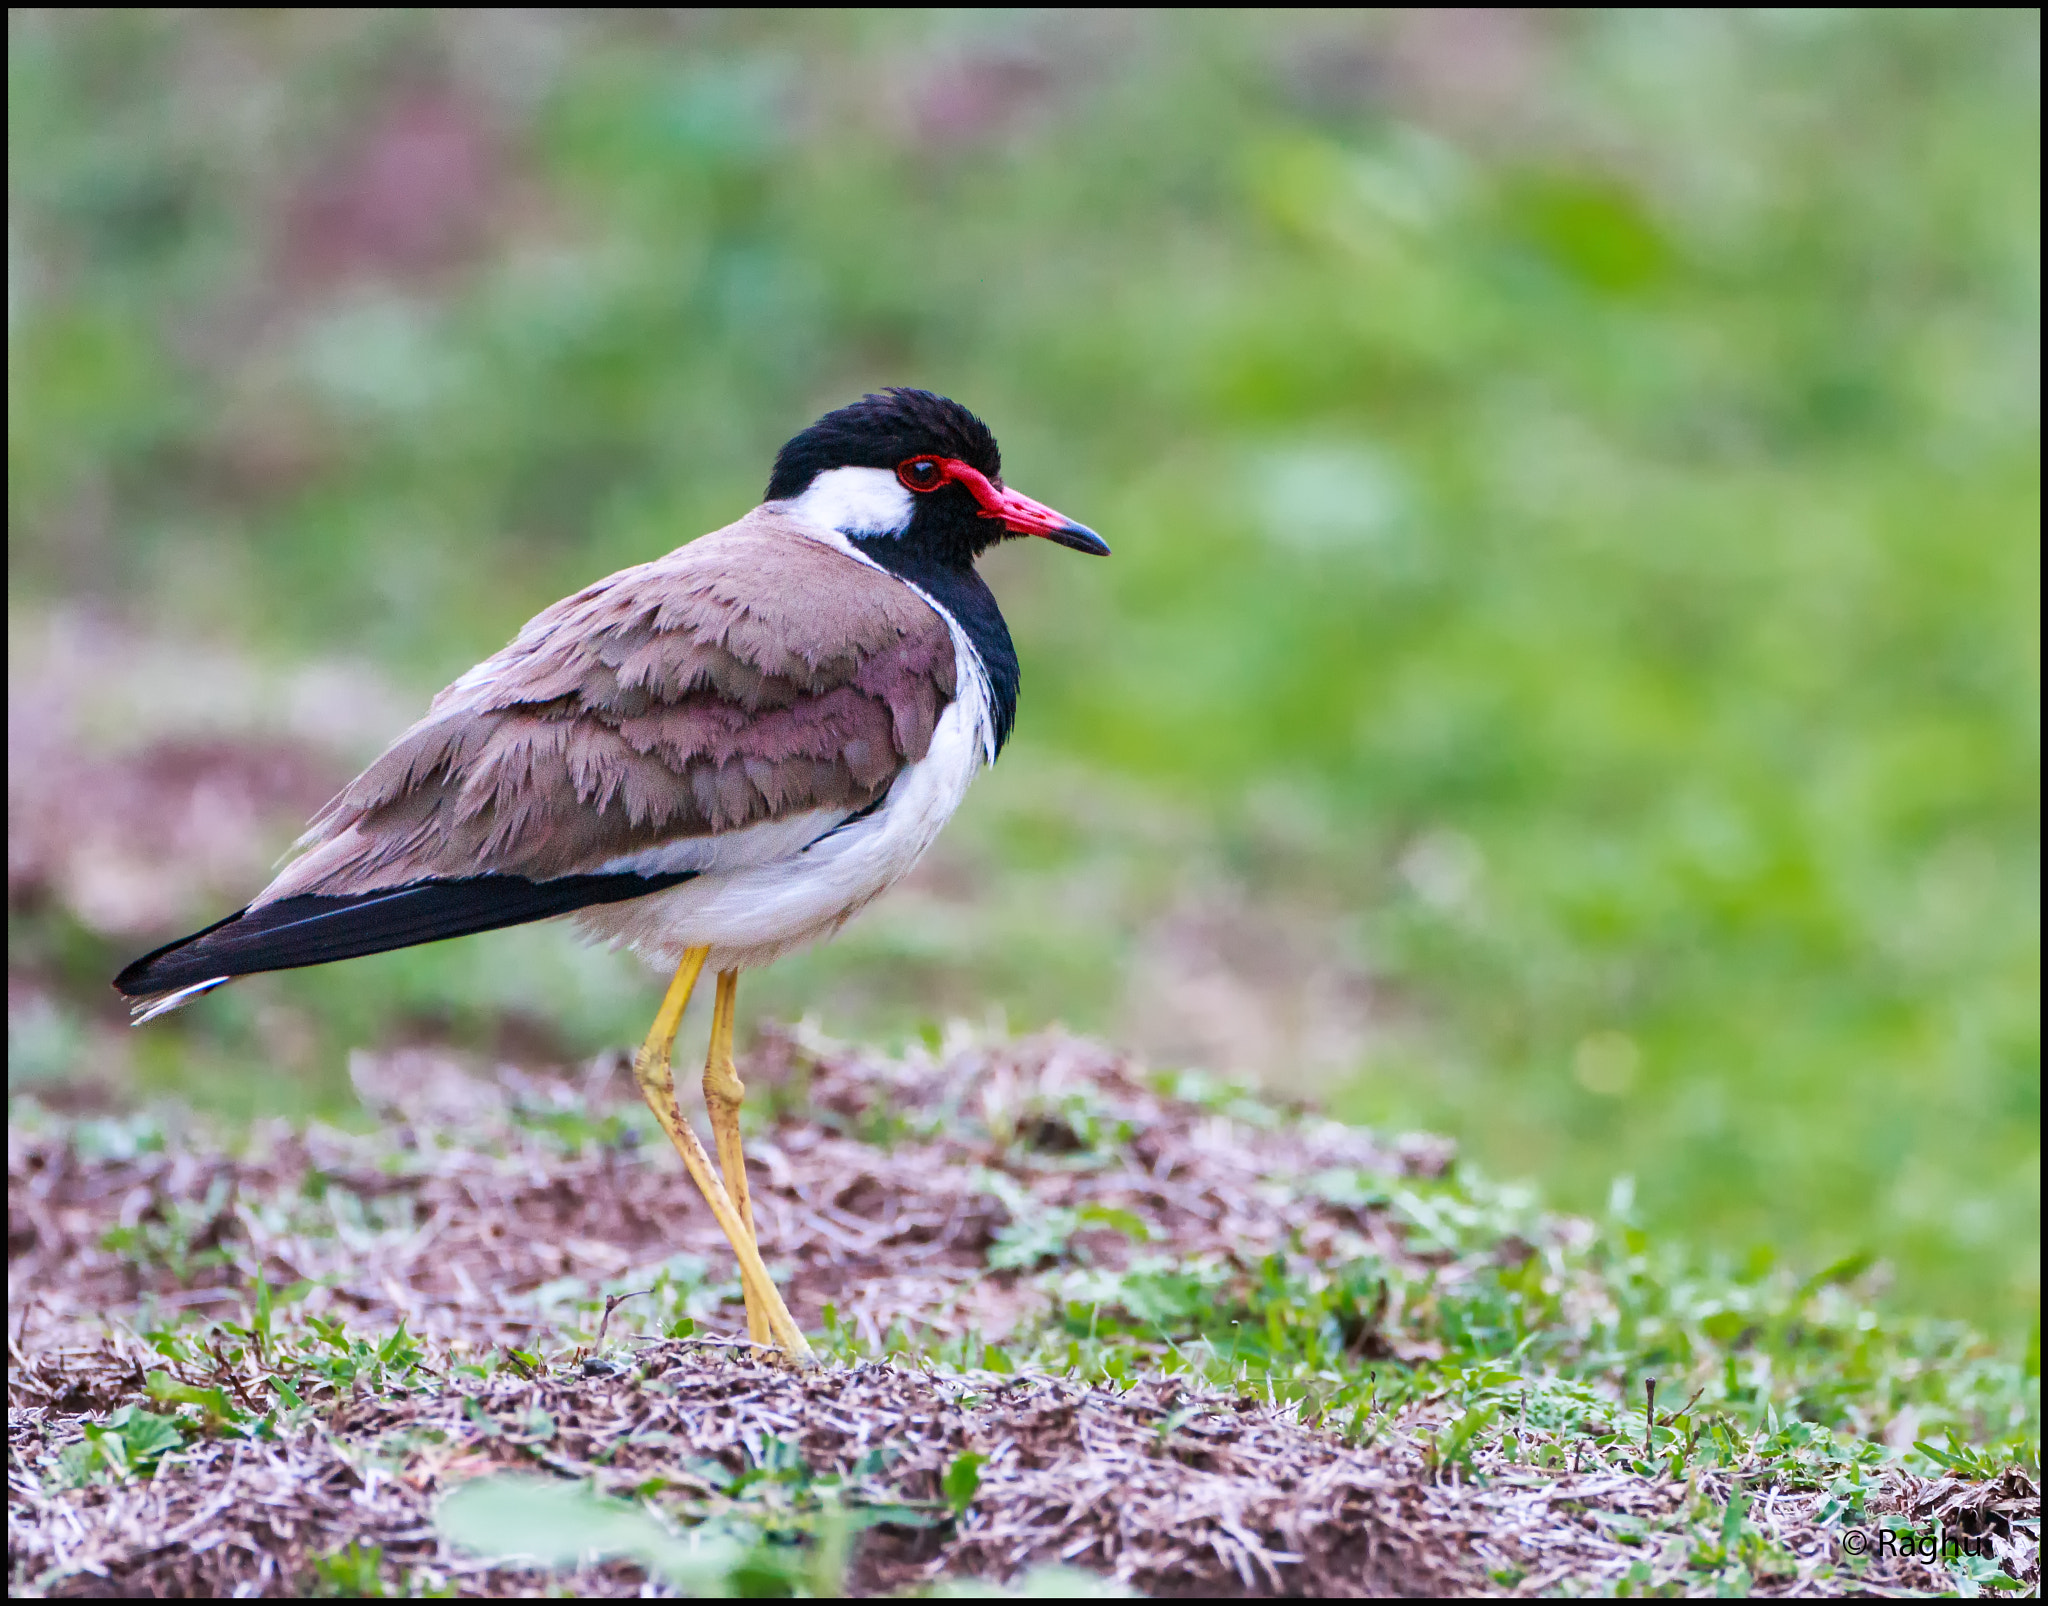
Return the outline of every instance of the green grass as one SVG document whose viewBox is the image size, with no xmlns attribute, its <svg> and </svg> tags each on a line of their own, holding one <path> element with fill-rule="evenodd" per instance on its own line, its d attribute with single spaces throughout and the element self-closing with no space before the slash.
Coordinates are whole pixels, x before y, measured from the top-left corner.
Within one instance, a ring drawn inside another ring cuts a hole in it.
<svg viewBox="0 0 2048 1606">
<path fill-rule="evenodd" d="M 881 382 L 950 390 L 996 423 L 1017 483 L 1106 533 L 1116 558 L 1089 566 L 1037 549 L 992 564 L 1026 664 L 1018 742 L 953 828 L 983 880 L 943 930 L 880 909 L 841 946 L 771 973 L 749 999 L 857 1033 L 906 1030 L 952 1009 L 1115 1029 L 1142 934 L 1190 888 L 1232 888 L 1374 983 L 1383 1022 L 1329 1087 L 1344 1114 L 1453 1132 L 1493 1174 L 1537 1177 L 1562 1205 L 1591 1209 L 1628 1172 L 1645 1220 L 1738 1259 L 1760 1246 L 1811 1269 L 1866 1250 L 1896 1267 L 1898 1300 L 2017 1333 L 2038 1307 L 2038 23 L 2021 12 L 1656 12 L 1493 20 L 1491 79 L 1425 18 L 912 13 L 512 22 L 390 12 L 338 21 L 129 11 L 11 21 L 10 583 L 17 603 L 85 592 L 280 655 L 343 648 L 384 658 L 425 695 L 562 592 L 750 506 L 775 445 L 821 408 Z M 422 96 L 473 130 L 486 177 L 439 193 L 451 265 L 419 270 L 353 235 L 353 268 L 318 269 L 307 197 L 333 193 Z M 479 1024 L 508 990 L 492 959 L 433 956 L 274 985 L 316 1028 L 305 1074 L 336 1088 L 345 1046 L 376 1036 L 381 998 L 434 998 Z M 586 969 L 522 994 L 580 1050 L 635 1034 L 642 1002 Z M 255 1029 L 228 1013 L 171 1038 L 160 1085 L 221 1084 L 216 1048 L 259 1073 Z"/>
<path fill-rule="evenodd" d="M 1823 1531 L 1906 1524 L 1870 1508 L 1891 1470 L 1992 1481 L 2012 1464 L 2040 1477 L 2038 1351 L 2015 1358 L 1960 1324 L 1894 1316 L 1872 1306 L 1866 1260 L 1798 1277 L 1760 1257 L 1731 1263 L 1646 1230 L 1625 1187 L 1586 1230 L 1561 1228 L 1525 1188 L 1502 1188 L 1465 1166 L 1433 1179 L 1365 1169 L 1261 1178 L 1306 1222 L 1317 1200 L 1377 1214 L 1399 1250 L 1354 1257 L 1309 1251 L 1298 1236 L 1263 1259 L 1226 1250 L 1191 1258 L 1149 1244 L 1146 1221 L 1118 1209 L 1046 1210 L 1026 1188 L 1032 1166 L 1129 1175 L 1137 1132 L 1075 1090 L 1060 1113 L 1079 1149 L 1050 1156 L 1025 1146 L 985 1180 L 1012 1216 L 986 1252 L 987 1271 L 1019 1273 L 1039 1298 L 1000 1344 L 898 1324 L 871 1343 L 827 1309 L 817 1348 L 828 1364 L 900 1359 L 960 1380 L 993 1403 L 1010 1377 L 1054 1375 L 1119 1386 L 1170 1375 L 1266 1404 L 1296 1405 L 1304 1425 L 1389 1454 L 1419 1448 L 1425 1472 L 1479 1485 L 1538 1469 L 1684 1484 L 1681 1502 L 1634 1533 L 1662 1591 L 1741 1595 L 1761 1579 L 1817 1575 L 1747 1514 L 1750 1497 L 1817 1495 Z M 439 1510 L 443 1536 L 482 1553 L 573 1557 L 609 1550 L 693 1581 L 693 1592 L 839 1593 L 849 1537 L 873 1522 L 943 1526 L 947 1510 L 890 1493 L 886 1437 L 852 1476 L 810 1467 L 791 1442 L 767 1434 L 741 1469 L 678 1451 L 670 1468 L 629 1488 L 580 1485 L 546 1456 L 558 1424 L 524 1391 L 489 1408 L 473 1396 L 496 1378 L 573 1380 L 583 1363 L 631 1367 L 634 1336 L 690 1337 L 706 1314 L 729 1326 L 739 1295 L 728 1268 L 679 1254 L 650 1283 L 643 1268 L 601 1288 L 572 1277 L 534 1292 L 540 1322 L 527 1348 L 423 1345 L 404 1328 L 373 1332 L 307 1304 L 311 1283 L 277 1290 L 255 1276 L 238 1321 L 145 1307 L 131 1320 L 160 1365 L 144 1379 L 149 1405 L 125 1404 L 44 1458 L 59 1489 L 144 1476 L 201 1439 L 291 1442 L 326 1425 L 341 1401 L 384 1402 L 349 1429 L 352 1459 L 399 1476 L 422 1447 L 523 1446 L 535 1472 L 466 1485 Z M 414 1210 L 333 1204 L 292 1190 L 245 1192 L 240 1204 L 316 1237 L 346 1230 L 366 1265 L 419 1230 Z M 404 1183 L 493 1154 L 493 1143 L 438 1131 L 380 1137 L 357 1161 Z M 106 1240 L 144 1274 L 190 1279 L 190 1230 L 215 1213 L 212 1202 Z M 1179 1075 L 1160 1086 L 1245 1131 L 1285 1129 L 1291 1117 L 1228 1083 Z M 407 1593 L 440 1588 L 430 1568 L 401 1575 L 355 1546 L 317 1564 L 329 1592 L 377 1593 L 379 1578 L 405 1577 Z M 171 1141 L 146 1118 L 62 1125 L 82 1162 Z M 982 1142 L 991 1135 L 950 1107 L 862 1139 Z M 947 1469 L 939 1490 L 955 1519 L 975 1500 L 979 1460 L 965 1453 Z M 1114 1271 L 1072 1238 L 1079 1227 L 1122 1233 L 1137 1251 Z M 2011 1588 L 1993 1562 L 1964 1558 L 1952 1566 L 1959 1590 Z M 547 1125 L 570 1153 L 620 1137 Z M 188 1123 L 181 1140 L 204 1153 L 212 1138 Z M 50 1118 L 23 1107 L 24 1130 L 39 1135 Z M 459 1419 L 429 1402 L 467 1394 Z M 602 1468 L 618 1445 L 581 1452 Z"/>
</svg>

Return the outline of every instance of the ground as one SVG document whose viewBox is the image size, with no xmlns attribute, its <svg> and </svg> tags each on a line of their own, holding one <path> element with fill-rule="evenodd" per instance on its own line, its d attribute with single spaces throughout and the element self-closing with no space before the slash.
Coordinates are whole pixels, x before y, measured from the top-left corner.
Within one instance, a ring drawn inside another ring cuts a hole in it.
<svg viewBox="0 0 2048 1606">
<path fill-rule="evenodd" d="M 2038 1384 L 1961 1332 L 1881 1321 L 1858 1301 L 1854 1266 L 1796 1285 L 1685 1268 L 1643 1241 L 1622 1200 L 1604 1224 L 1554 1216 L 1468 1172 L 1441 1139 L 1387 1139 L 1190 1074 L 1157 1075 L 1093 1041 L 954 1037 L 896 1060 L 794 1031 L 770 1033 L 743 1067 L 760 1121 L 749 1140 L 762 1243 L 826 1363 L 800 1376 L 746 1349 L 729 1255 L 613 1055 L 575 1069 L 494 1065 L 423 1047 L 355 1058 L 362 1130 L 283 1122 L 230 1134 L 193 1122 L 64 1117 L 25 1103 L 10 1128 L 10 1578 L 14 1594 L 884 1592 L 982 1587 L 1187 1594 L 1850 1593 L 2038 1587 Z"/>
</svg>

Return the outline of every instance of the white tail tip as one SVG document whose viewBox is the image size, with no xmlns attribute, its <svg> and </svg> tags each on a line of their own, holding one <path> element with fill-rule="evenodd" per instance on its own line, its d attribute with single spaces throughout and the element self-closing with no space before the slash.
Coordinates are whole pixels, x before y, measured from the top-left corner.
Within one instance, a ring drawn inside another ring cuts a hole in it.
<svg viewBox="0 0 2048 1606">
<path fill-rule="evenodd" d="M 131 1025 L 138 1026 L 176 1009 L 195 998 L 227 983 L 232 977 L 223 976 L 200 982 L 153 999 L 144 999 L 133 1005 Z"/>
</svg>

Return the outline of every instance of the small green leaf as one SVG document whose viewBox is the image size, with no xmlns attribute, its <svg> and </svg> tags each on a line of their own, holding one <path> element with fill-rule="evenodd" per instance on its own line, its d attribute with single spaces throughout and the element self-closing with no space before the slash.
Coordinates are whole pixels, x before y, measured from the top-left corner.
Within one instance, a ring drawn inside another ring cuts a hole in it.
<svg viewBox="0 0 2048 1606">
<path fill-rule="evenodd" d="M 120 1436 L 132 1463 L 148 1460 L 152 1461 L 169 1451 L 183 1447 L 184 1436 L 175 1420 L 130 1405 L 121 1407 L 112 1414 L 108 1425 Z"/>
<path fill-rule="evenodd" d="M 1825 1287 L 1850 1283 L 1867 1271 L 1875 1262 L 1876 1256 L 1868 1251 L 1861 1251 L 1842 1258 L 1812 1276 L 1800 1287 L 1796 1300 L 1801 1304 L 1814 1293 Z"/>
<path fill-rule="evenodd" d="M 1149 1242 L 1151 1235 L 1149 1225 L 1140 1217 L 1129 1210 L 1093 1203 L 1081 1205 L 1075 1213 L 1077 1221 L 1084 1225 L 1111 1228 L 1138 1242 Z"/>
<path fill-rule="evenodd" d="M 1465 1457 L 1474 1438 L 1498 1417 L 1500 1406 L 1497 1401 L 1480 1408 L 1466 1411 L 1440 1431 L 1436 1441 L 1436 1463 L 1440 1466 Z"/>
<path fill-rule="evenodd" d="M 1723 1516 L 1720 1538 L 1724 1550 L 1733 1549 L 1740 1538 L 1747 1506 L 1747 1498 L 1741 1486 L 1738 1482 L 1732 1489 Z"/>
<path fill-rule="evenodd" d="M 1953 1471 L 1967 1471 L 1967 1463 L 1961 1457 L 1926 1440 L 1916 1440 L 1913 1447 L 1934 1462 Z"/>
<path fill-rule="evenodd" d="M 104 1468 L 117 1478 L 150 1472 L 164 1454 L 182 1447 L 186 1437 L 176 1421 L 129 1404 L 114 1411 L 105 1425 L 82 1423 L 83 1440 L 60 1451 L 59 1464 L 66 1478 L 74 1484 L 85 1482 L 97 1469 Z"/>
<path fill-rule="evenodd" d="M 401 1319 L 395 1330 L 377 1349 L 377 1360 L 384 1365 L 409 1370 L 423 1358 L 424 1352 L 418 1342 L 408 1333 L 405 1320 Z"/>
<path fill-rule="evenodd" d="M 80 1441 L 66 1446 L 59 1452 L 58 1463 L 60 1472 L 67 1485 L 76 1486 L 86 1482 L 101 1459 L 98 1446 L 89 1430 L 88 1436 Z"/>
<path fill-rule="evenodd" d="M 1715 1344 L 1725 1346 L 1735 1341 L 1750 1325 L 1748 1319 L 1738 1311 L 1722 1310 L 1706 1316 L 1700 1324 L 1705 1334 Z"/>
<path fill-rule="evenodd" d="M 965 1452 L 955 1458 L 942 1478 L 941 1488 L 957 1519 L 963 1515 L 978 1491 L 981 1479 L 981 1469 L 987 1457 L 973 1452 Z"/>
<path fill-rule="evenodd" d="M 249 1415 L 229 1401 L 223 1389 L 217 1387 L 203 1388 L 175 1381 L 167 1372 L 159 1370 L 147 1374 L 146 1387 L 152 1398 L 164 1403 L 193 1406 L 201 1412 L 208 1427 L 239 1423 Z"/>
<path fill-rule="evenodd" d="M 529 1474 L 498 1474 L 470 1480 L 449 1493 L 436 1513 L 435 1524 L 446 1541 L 494 1561 L 526 1557 L 546 1567 L 571 1566 L 584 1557 L 629 1556 L 660 1572 L 677 1587 L 692 1595 L 729 1594 L 728 1579 L 745 1557 L 745 1547 L 728 1535 L 695 1530 L 674 1537 L 648 1511 L 623 1501 L 601 1497 L 585 1485 Z"/>
<path fill-rule="evenodd" d="M 324 1557 L 316 1558 L 312 1564 L 316 1578 L 326 1588 L 321 1592 L 356 1598 L 381 1598 L 385 1596 L 381 1575 L 383 1558 L 381 1546 L 367 1546 L 353 1540 L 349 1545 Z"/>
<path fill-rule="evenodd" d="M 316 1314 L 308 1314 L 306 1320 L 323 1344 L 344 1354 L 348 1353 L 349 1346 L 347 1341 L 345 1322 L 339 1318 L 326 1317 Z"/>
</svg>

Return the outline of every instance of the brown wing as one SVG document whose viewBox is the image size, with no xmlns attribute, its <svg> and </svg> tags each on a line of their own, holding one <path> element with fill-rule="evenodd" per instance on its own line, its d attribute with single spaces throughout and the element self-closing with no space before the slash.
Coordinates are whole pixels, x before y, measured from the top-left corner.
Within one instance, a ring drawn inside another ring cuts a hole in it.
<svg viewBox="0 0 2048 1606">
<path fill-rule="evenodd" d="M 587 874 L 626 854 L 820 808 L 858 809 L 880 797 L 902 767 L 925 756 L 939 713 L 955 694 L 955 653 L 945 621 L 907 586 L 761 511 L 653 562 L 619 572 L 537 615 L 508 647 L 441 692 L 427 713 L 325 808 L 306 837 L 312 845 L 257 898 L 256 907 L 299 894 L 347 896 L 427 879 L 497 874 L 542 879 Z"/>
</svg>

